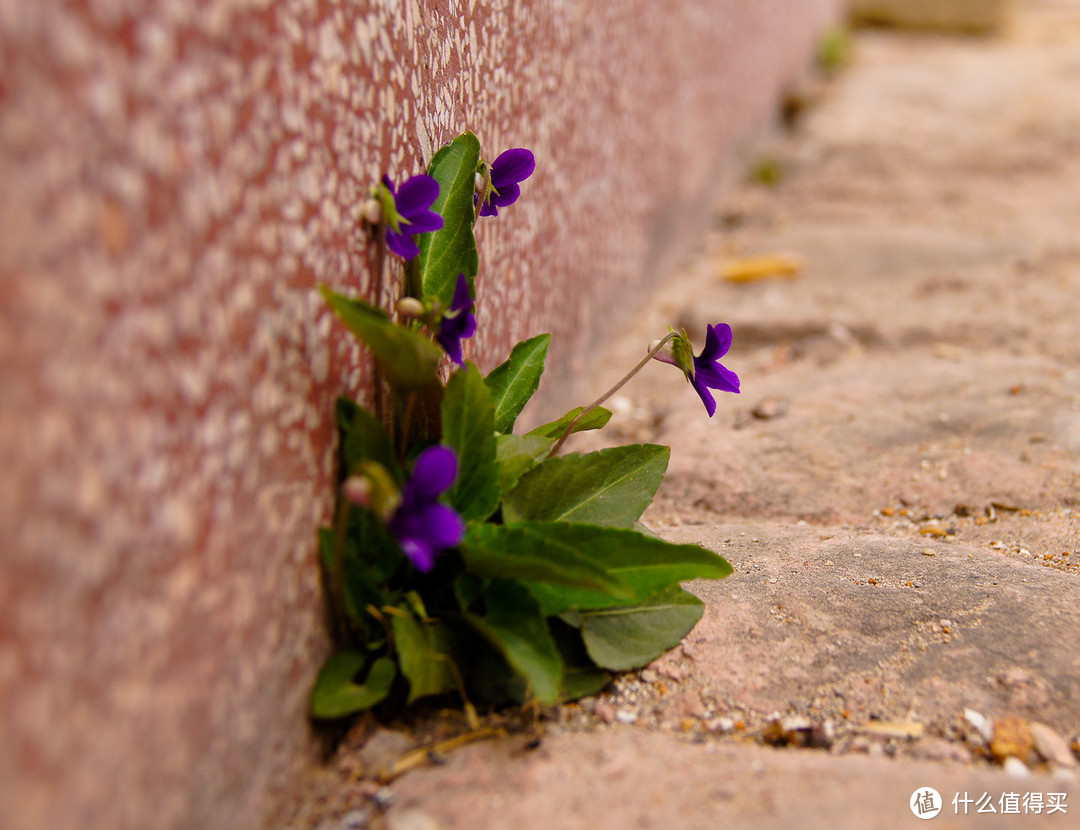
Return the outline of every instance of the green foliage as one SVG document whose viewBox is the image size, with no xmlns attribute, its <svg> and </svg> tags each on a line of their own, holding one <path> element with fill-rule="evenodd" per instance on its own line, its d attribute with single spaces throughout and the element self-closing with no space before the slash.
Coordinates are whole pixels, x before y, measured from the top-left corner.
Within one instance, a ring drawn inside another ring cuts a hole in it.
<svg viewBox="0 0 1080 830">
<path fill-rule="evenodd" d="M 491 524 L 472 524 L 459 548 L 468 572 L 481 577 L 524 580 L 550 586 L 557 595 L 560 589 L 576 588 L 590 596 L 602 595 L 606 601 L 631 600 L 635 597 L 632 587 L 595 560 L 577 539 L 582 538 L 587 545 L 592 535 L 589 530 L 570 525 L 557 526 L 538 523 L 513 525 Z"/>
<path fill-rule="evenodd" d="M 656 445 L 629 445 L 587 454 L 550 458 L 524 474 L 503 500 L 503 519 L 508 522 L 535 520 L 581 522 L 631 528 L 655 495 L 667 466 L 669 455 L 669 448 Z"/>
<path fill-rule="evenodd" d="M 575 424 L 575 420 L 583 413 L 585 407 L 578 407 L 571 410 L 560 418 L 536 428 L 527 434 L 531 435 L 540 436 L 556 439 L 563 434 L 568 427 L 573 424 L 572 433 L 603 428 L 609 421 L 612 416 L 611 410 L 598 406 L 591 410 Z"/>
<path fill-rule="evenodd" d="M 850 33 L 845 27 L 832 27 L 821 36 L 817 46 L 817 62 L 823 71 L 829 74 L 835 73 L 846 66 L 851 61 L 852 45 Z"/>
<path fill-rule="evenodd" d="M 551 450 L 555 439 L 532 435 L 496 434 L 496 460 L 499 470 L 498 476 L 500 493 L 504 495 L 511 491 L 522 475 L 544 460 Z"/>
<path fill-rule="evenodd" d="M 358 468 L 361 463 L 368 461 L 376 462 L 389 472 L 400 482 L 401 474 L 397 459 L 385 430 L 380 422 L 368 411 L 349 399 L 340 397 L 336 403 L 336 414 L 340 437 L 341 470 L 347 475 Z"/>
<path fill-rule="evenodd" d="M 538 389 L 551 336 L 547 334 L 542 334 L 516 345 L 507 360 L 487 375 L 486 382 L 491 391 L 495 409 L 495 430 L 500 433 L 511 433 L 515 422 L 528 401 Z"/>
<path fill-rule="evenodd" d="M 633 606 L 612 607 L 584 612 L 580 614 L 582 636 L 587 652 L 597 666 L 616 671 L 636 668 L 647 664 L 668 649 L 678 644 L 703 615 L 704 607 L 702 601 L 677 586 L 672 586 L 658 592 L 643 602 Z"/>
<path fill-rule="evenodd" d="M 313 716 L 317 718 L 337 718 L 372 707 L 386 698 L 397 673 L 397 669 L 393 660 L 383 657 L 372 662 L 364 683 L 358 684 L 354 679 L 368 663 L 368 658 L 363 654 L 349 650 L 341 650 L 333 654 L 324 665 L 313 688 L 310 707 Z"/>
<path fill-rule="evenodd" d="M 559 699 L 563 664 L 540 605 L 523 584 L 510 580 L 494 580 L 478 585 L 472 578 L 458 580 L 459 603 L 466 620 L 494 647 L 525 682 L 528 694 L 542 703 L 551 704 Z M 475 609 L 477 603 L 483 606 L 482 612 Z"/>
<path fill-rule="evenodd" d="M 414 391 L 434 382 L 443 353 L 432 341 L 412 329 L 397 325 L 384 312 L 358 300 L 349 299 L 322 286 L 321 291 L 325 300 L 347 327 L 368 346 L 391 387 L 402 393 Z"/>
<path fill-rule="evenodd" d="M 494 427 L 494 407 L 490 391 L 475 366 L 468 364 L 466 368 L 455 373 L 447 384 L 442 405 L 442 441 L 456 452 L 459 464 L 458 475 L 449 496 L 450 503 L 464 519 L 484 520 L 498 507 L 499 493 L 499 469 L 496 463 L 496 443 Z"/>
<path fill-rule="evenodd" d="M 410 278 L 416 295 L 435 298 L 445 307 L 450 306 L 459 272 L 465 274 L 475 297 L 475 278 L 478 272 L 478 258 L 473 230 L 475 175 L 480 156 L 480 145 L 475 135 L 468 131 L 437 151 L 427 171 L 439 184 L 441 192 L 431 208 L 443 216 L 444 224 L 442 229 L 422 235 L 418 242 L 421 254 L 410 266 Z"/>
<path fill-rule="evenodd" d="M 748 179 L 751 183 L 768 187 L 774 187 L 780 184 L 784 176 L 784 170 L 780 161 L 772 156 L 765 155 L 758 158 L 751 166 L 748 172 Z"/>
<path fill-rule="evenodd" d="M 342 398 L 337 403 L 341 497 L 334 525 L 319 530 L 319 556 L 327 580 L 339 649 L 325 664 L 311 694 L 311 714 L 330 720 L 377 706 L 388 712 L 426 698 L 458 693 L 493 702 L 533 700 L 548 704 L 596 693 L 618 672 L 646 664 L 685 636 L 702 615 L 702 603 L 679 586 L 688 579 L 725 577 L 732 569 L 723 558 L 696 545 L 671 544 L 645 528 L 639 519 L 661 485 L 670 454 L 666 446 L 635 444 L 581 454 L 551 455 L 568 433 L 604 428 L 613 414 L 601 406 L 576 409 L 523 435 L 513 433 L 520 415 L 540 385 L 551 337 L 544 333 L 517 344 L 505 361 L 484 377 L 472 363 L 446 372 L 442 351 L 433 341 L 462 272 L 474 293 L 477 270 L 473 196 L 481 149 L 475 136 L 467 132 L 436 153 L 428 169 L 441 188 L 432 208 L 444 218 L 443 229 L 418 236 L 419 255 L 408 265 L 405 293 L 419 298 L 415 320 L 397 322 L 384 310 L 321 288 L 326 303 L 371 352 L 391 392 L 376 411 Z"/>
<path fill-rule="evenodd" d="M 559 588 L 540 582 L 530 582 L 530 589 L 541 602 L 549 615 L 558 615 L 569 609 L 592 610 L 620 605 L 631 605 L 643 601 L 663 588 L 696 578 L 723 578 L 731 573 L 731 566 L 718 554 L 696 545 L 674 544 L 653 536 L 644 535 L 634 530 L 585 524 L 570 524 L 558 522 L 545 525 L 535 531 L 544 534 L 550 544 L 572 550 L 603 568 L 608 576 L 622 581 L 631 590 L 620 597 L 611 592 L 603 593 L 588 589 L 571 587 Z"/>
<path fill-rule="evenodd" d="M 423 622 L 407 610 L 396 609 L 392 621 L 395 645 L 402 672 L 409 684 L 408 704 L 422 697 L 440 694 L 454 689 L 457 685 L 454 669 L 453 647 L 455 638 L 449 624 L 428 620 Z"/>
</svg>

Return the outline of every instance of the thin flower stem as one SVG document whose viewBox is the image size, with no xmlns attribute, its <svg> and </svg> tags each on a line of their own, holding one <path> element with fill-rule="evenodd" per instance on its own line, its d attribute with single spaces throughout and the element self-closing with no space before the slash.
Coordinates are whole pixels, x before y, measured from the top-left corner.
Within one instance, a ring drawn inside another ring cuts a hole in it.
<svg viewBox="0 0 1080 830">
<path fill-rule="evenodd" d="M 484 183 L 482 190 L 480 193 L 474 209 L 474 225 L 478 220 L 482 209 L 486 200 L 491 192 L 491 186 L 490 169 L 485 162 Z"/>
<path fill-rule="evenodd" d="M 373 299 L 373 305 L 377 308 L 382 309 L 384 285 L 384 272 L 387 246 L 386 241 L 386 226 L 385 221 L 377 225 L 376 236 L 375 269 L 375 289 Z M 384 426 L 388 426 L 388 420 L 385 410 L 383 383 L 383 376 L 379 363 L 375 360 L 373 376 L 373 391 L 375 415 Z"/>
<path fill-rule="evenodd" d="M 341 490 L 338 494 L 334 528 L 334 539 L 332 571 L 328 576 L 330 588 L 331 615 L 335 631 L 335 640 L 339 643 L 344 643 L 349 635 L 349 629 L 344 598 L 343 573 L 344 548 L 350 504 Z"/>
<path fill-rule="evenodd" d="M 400 428 L 400 445 L 399 454 L 401 459 L 404 460 L 407 454 L 409 433 L 414 412 L 416 400 L 416 392 L 410 392 L 406 400 Z"/>
<path fill-rule="evenodd" d="M 551 457 L 558 451 L 580 421 L 589 413 L 601 405 L 619 390 L 635 375 L 669 342 L 676 336 L 678 332 L 670 332 L 653 347 L 642 360 L 611 388 L 579 413 L 577 417 L 569 424 L 548 453 L 546 457 Z"/>
</svg>

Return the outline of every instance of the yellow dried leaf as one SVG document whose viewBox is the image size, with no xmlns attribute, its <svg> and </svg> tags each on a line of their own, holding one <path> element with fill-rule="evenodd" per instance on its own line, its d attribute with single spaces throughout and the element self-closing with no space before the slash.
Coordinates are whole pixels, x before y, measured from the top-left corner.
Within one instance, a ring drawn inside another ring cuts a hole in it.
<svg viewBox="0 0 1080 830">
<path fill-rule="evenodd" d="M 909 738 L 913 739 L 921 737 L 925 730 L 925 725 L 921 723 L 912 721 L 874 721 L 859 727 L 858 731 L 869 734 L 892 738 Z"/>
<path fill-rule="evenodd" d="M 785 255 L 764 255 L 723 261 L 720 265 L 720 274 L 723 279 L 733 282 L 750 282 L 760 280 L 781 278 L 790 279 L 799 275 L 803 267 L 801 261 L 794 257 Z"/>
</svg>

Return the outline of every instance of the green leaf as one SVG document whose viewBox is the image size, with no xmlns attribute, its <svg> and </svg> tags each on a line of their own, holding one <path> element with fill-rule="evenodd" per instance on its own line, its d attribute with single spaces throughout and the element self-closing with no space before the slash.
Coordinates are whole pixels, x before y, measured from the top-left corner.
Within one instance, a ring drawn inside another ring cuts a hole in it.
<svg viewBox="0 0 1080 830">
<path fill-rule="evenodd" d="M 590 555 L 588 545 L 594 538 L 594 534 L 582 530 L 583 542 L 574 538 L 578 526 L 563 524 L 521 524 L 513 526 L 471 523 L 459 548 L 467 570 L 476 577 L 527 580 L 586 592 L 590 596 L 599 595 L 607 598 L 607 603 L 619 598 L 632 602 L 637 600 L 637 594 L 619 578 L 612 575 Z"/>
<path fill-rule="evenodd" d="M 455 373 L 446 386 L 441 408 L 442 422 L 442 442 L 456 451 L 458 458 L 458 476 L 449 493 L 449 501 L 464 519 L 484 520 L 497 508 L 500 495 L 499 484 L 499 469 L 496 464 L 496 445 L 493 425 L 494 409 L 490 392 L 479 372 L 473 364 L 469 363 Z"/>
<path fill-rule="evenodd" d="M 385 657 L 374 660 L 363 684 L 356 683 L 355 678 L 368 661 L 368 656 L 352 651 L 338 651 L 329 658 L 321 670 L 312 691 L 310 703 L 311 714 L 316 718 L 325 719 L 339 718 L 375 706 L 387 696 L 397 672 L 395 664 L 391 659 Z"/>
<path fill-rule="evenodd" d="M 401 472 L 388 436 L 379 420 L 371 413 L 350 399 L 341 396 L 336 403 L 336 415 L 341 437 L 341 457 L 344 476 L 351 475 L 362 462 L 373 461 L 379 464 L 390 473 L 400 485 L 402 478 Z"/>
<path fill-rule="evenodd" d="M 536 466 L 547 454 L 554 442 L 554 439 L 529 435 L 497 434 L 496 439 L 496 460 L 499 470 L 499 488 L 501 493 L 508 493 L 524 473 Z"/>
<path fill-rule="evenodd" d="M 542 334 L 517 344 L 508 359 L 497 367 L 486 377 L 486 383 L 491 390 L 495 409 L 495 430 L 500 433 L 511 433 L 515 422 L 528 401 L 538 388 L 544 369 L 546 355 L 551 338 L 551 334 Z"/>
<path fill-rule="evenodd" d="M 661 539 L 661 536 L 649 528 L 640 521 L 634 522 L 633 528 L 640 533 L 652 538 Z"/>
<path fill-rule="evenodd" d="M 506 523 L 531 520 L 579 522 L 631 528 L 652 499 L 661 482 L 668 463 L 669 449 L 661 445 L 638 444 L 622 446 L 583 455 L 574 454 L 550 458 L 522 476 L 519 482 L 503 499 L 503 516 Z"/>
<path fill-rule="evenodd" d="M 580 632 L 558 618 L 549 618 L 549 627 L 563 661 L 563 678 L 560 693 L 560 701 L 569 701 L 597 693 L 610 683 L 612 677 L 611 673 L 598 668 L 587 652 Z"/>
<path fill-rule="evenodd" d="M 545 538 L 549 544 L 571 546 L 605 569 L 608 575 L 619 579 L 632 588 L 633 596 L 624 600 L 605 593 L 547 584 L 539 581 L 528 583 L 531 591 L 542 603 L 547 615 L 558 615 L 569 609 L 593 610 L 642 602 L 655 593 L 680 582 L 696 578 L 723 578 L 731 573 L 731 565 L 719 555 L 698 545 L 676 544 L 642 534 L 635 530 L 591 525 L 556 522 L 506 526 L 509 532 L 524 527 Z"/>
<path fill-rule="evenodd" d="M 321 286 L 320 290 L 325 300 L 347 327 L 366 344 L 378 362 L 388 383 L 395 389 L 402 392 L 415 391 L 438 379 L 437 370 L 443 354 L 441 349 L 430 340 L 418 332 L 392 322 L 384 312 L 358 300 L 350 299 L 334 292 L 325 286 Z"/>
<path fill-rule="evenodd" d="M 423 623 L 410 613 L 402 612 L 392 614 L 392 630 L 402 672 L 409 683 L 408 703 L 425 696 L 440 694 L 458 688 L 452 655 L 454 642 L 453 632 L 446 623 L 436 622 Z"/>
<path fill-rule="evenodd" d="M 658 593 L 639 605 L 581 613 L 583 640 L 589 655 L 599 666 L 615 671 L 621 671 L 645 665 L 680 642 L 703 615 L 704 605 L 701 600 L 677 586 Z"/>
<path fill-rule="evenodd" d="M 380 553 L 368 548 L 366 556 L 361 557 L 357 541 L 358 537 L 372 538 L 366 533 L 367 516 L 359 515 L 355 518 L 359 523 L 343 542 L 341 572 L 343 585 L 341 587 L 346 613 L 363 638 L 369 639 L 377 632 L 372 619 L 365 609 L 369 605 L 378 608 L 388 603 L 389 598 L 383 591 L 383 585 L 388 577 L 396 571 L 403 558 L 390 540 L 386 540 L 386 546 Z M 334 551 L 336 542 L 334 530 L 324 527 L 319 530 L 320 555 L 327 575 L 332 579 L 335 572 Z"/>
<path fill-rule="evenodd" d="M 566 429 L 584 409 L 584 407 L 576 407 L 558 419 L 531 430 L 527 435 L 538 435 L 558 439 Z M 611 411 L 603 407 L 597 407 L 592 410 L 574 426 L 572 433 L 602 428 L 606 425 L 612 416 Z"/>
<path fill-rule="evenodd" d="M 511 667 L 526 680 L 533 698 L 544 704 L 552 704 L 558 701 L 562 678 L 562 661 L 539 604 L 522 584 L 507 580 L 494 580 L 484 585 L 481 590 L 483 613 L 474 610 L 460 579 L 457 584 L 459 601 L 463 615 L 468 622 L 497 649 Z"/>
<path fill-rule="evenodd" d="M 465 274 L 475 297 L 474 280 L 478 270 L 478 257 L 473 229 L 475 216 L 473 198 L 480 147 L 478 140 L 471 132 L 466 132 L 435 153 L 427 172 L 439 182 L 440 192 L 431 209 L 443 216 L 444 224 L 442 229 L 418 236 L 419 256 L 410 263 L 410 278 L 412 285 L 422 296 L 435 297 L 446 307 L 450 307 L 459 272 Z"/>
</svg>

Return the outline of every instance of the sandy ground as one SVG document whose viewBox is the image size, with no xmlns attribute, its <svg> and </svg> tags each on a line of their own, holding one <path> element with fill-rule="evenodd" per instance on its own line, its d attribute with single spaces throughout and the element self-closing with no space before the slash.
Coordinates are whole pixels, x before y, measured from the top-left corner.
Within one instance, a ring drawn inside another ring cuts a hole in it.
<svg viewBox="0 0 1080 830">
<path fill-rule="evenodd" d="M 360 754 L 346 749 L 326 775 L 314 822 L 323 830 L 383 826 L 398 830 L 531 828 L 900 828 L 923 826 L 909 803 L 929 787 L 940 793 L 937 826 L 957 828 L 1064 828 L 1080 824 L 1080 362 L 1080 2 L 1028 2 L 1008 37 L 977 39 L 878 31 L 858 32 L 853 63 L 793 130 L 763 149 L 783 174 L 775 187 L 749 185 L 726 197 L 697 258 L 661 285 L 643 319 L 600 360 L 610 382 L 671 324 L 685 326 L 700 344 L 706 323 L 729 322 L 736 338 L 725 363 L 742 376 L 743 394 L 723 397 L 712 421 L 676 370 L 658 364 L 623 390 L 606 442 L 656 441 L 673 447 L 668 477 L 646 519 L 672 541 L 704 543 L 730 559 L 736 572 L 726 580 L 690 586 L 707 604 L 706 616 L 681 646 L 642 672 L 625 675 L 601 695 L 545 714 L 541 741 L 529 734 L 473 743 L 379 787 L 341 777 L 341 771 L 370 772 L 409 746 L 380 732 Z M 800 263 L 794 277 L 735 283 L 721 277 L 725 261 L 780 253 Z"/>
</svg>

